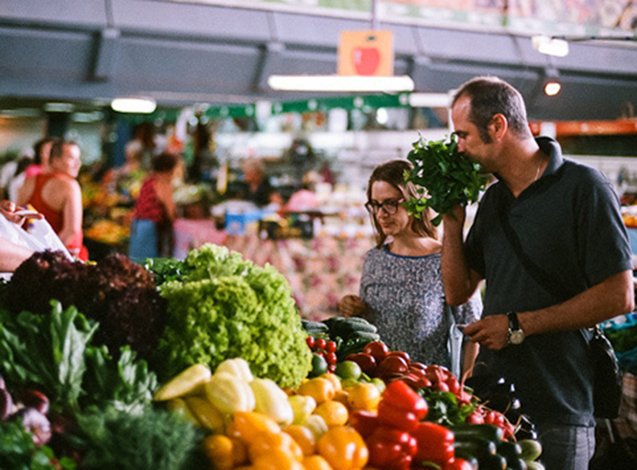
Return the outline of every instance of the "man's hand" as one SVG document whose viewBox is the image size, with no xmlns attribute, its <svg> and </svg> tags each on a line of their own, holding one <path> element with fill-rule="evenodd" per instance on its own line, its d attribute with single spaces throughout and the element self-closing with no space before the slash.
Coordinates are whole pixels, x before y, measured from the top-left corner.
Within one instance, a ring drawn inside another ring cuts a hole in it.
<svg viewBox="0 0 637 470">
<path fill-rule="evenodd" d="M 363 316 L 366 309 L 366 304 L 358 296 L 354 295 L 347 295 L 342 297 L 339 303 L 338 307 L 339 311 L 342 315 L 347 317 L 354 316 Z"/>
<path fill-rule="evenodd" d="M 480 320 L 470 324 L 465 327 L 464 332 L 466 336 L 470 337 L 471 341 L 493 350 L 499 350 L 507 346 L 509 322 L 507 316 L 503 314 L 497 315 L 489 315 Z"/>
</svg>

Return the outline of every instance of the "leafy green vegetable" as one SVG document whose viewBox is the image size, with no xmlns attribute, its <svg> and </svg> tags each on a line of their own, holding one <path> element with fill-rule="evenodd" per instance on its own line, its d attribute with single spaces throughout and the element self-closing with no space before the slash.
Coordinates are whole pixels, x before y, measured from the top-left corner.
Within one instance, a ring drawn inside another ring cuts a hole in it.
<svg viewBox="0 0 637 470">
<path fill-rule="evenodd" d="M 19 470 L 48 470 L 63 469 L 70 470 L 75 468 L 75 463 L 69 458 L 56 459 L 52 449 L 46 446 L 38 447 L 34 444 L 32 436 L 22 425 L 21 421 L 8 421 L 6 422 L 0 422 L 0 468 L 4 469 Z M 57 467 L 53 465 L 54 460 L 58 463 Z"/>
<path fill-rule="evenodd" d="M 412 145 L 412 149 L 408 154 L 407 159 L 412 163 L 414 168 L 405 175 L 405 179 L 419 187 L 420 197 L 409 199 L 406 203 L 406 208 L 413 217 L 420 217 L 425 209 L 430 208 L 439 213 L 431 222 L 437 226 L 442 220 L 442 215 L 446 214 L 457 204 L 465 204 L 478 201 L 479 193 L 486 187 L 486 179 L 480 172 L 480 165 L 472 161 L 457 151 L 457 141 L 453 135 L 449 140 L 426 141 L 421 137 Z"/>
<path fill-rule="evenodd" d="M 476 403 L 460 403 L 456 395 L 450 392 L 437 391 L 431 388 L 423 388 L 418 391 L 427 402 L 429 408 L 427 420 L 435 422 L 439 424 L 448 425 L 454 425 L 464 423 L 466 419 L 476 408 Z"/>
<path fill-rule="evenodd" d="M 105 346 L 88 348 L 86 354 L 87 371 L 84 378 L 85 401 L 89 403 L 98 403 L 102 406 L 110 406 L 118 410 L 136 414 L 143 412 L 152 401 L 154 391 L 157 387 L 157 379 L 155 374 L 149 371 L 145 361 L 136 359 L 136 353 L 126 346 L 120 348 L 120 353 L 117 360 L 113 359 Z"/>
<path fill-rule="evenodd" d="M 201 441 L 201 436 L 193 426 L 178 415 L 167 411 L 148 408 L 143 414 L 135 415 L 111 409 L 107 410 L 95 409 L 77 416 L 78 431 L 67 437 L 72 447 L 82 453 L 81 468 L 89 470 L 138 470 L 142 469 L 165 470 L 174 470 L 206 467 L 205 462 L 196 462 L 198 449 Z"/>
<path fill-rule="evenodd" d="M 224 247 L 206 245 L 190 252 L 184 263 L 182 280 L 170 281 L 160 286 L 160 293 L 168 302 L 168 323 L 160 340 L 155 369 L 166 379 L 195 363 L 207 364 L 213 369 L 225 359 L 241 357 L 247 361 L 256 376 L 270 378 L 283 387 L 298 385 L 311 369 L 311 353 L 305 342 L 306 336 L 286 279 L 270 265 L 260 267 Z"/>
<path fill-rule="evenodd" d="M 0 308 L 0 370 L 10 388 L 18 390 L 27 387 L 36 387 L 50 398 L 53 411 L 74 413 L 91 404 L 108 405 L 131 412 L 138 411 L 152 402 L 152 394 L 157 385 L 156 375 L 148 370 L 145 361 L 137 360 L 135 354 L 127 347 L 122 347 L 118 359 L 113 359 L 105 346 L 97 347 L 89 344 L 100 324 L 89 321 L 73 306 L 63 310 L 59 301 L 52 301 L 52 312 L 47 316 L 24 311 L 16 315 Z"/>
<path fill-rule="evenodd" d="M 97 328 L 97 324 L 90 325 L 84 316 L 73 306 L 63 311 L 60 302 L 52 301 L 52 310 L 50 315 L 37 315 L 25 311 L 15 315 L 0 308 L 0 367 L 8 383 L 18 388 L 27 384 L 37 385 L 51 399 L 52 403 L 66 409 L 74 410 L 78 408 L 78 398 L 82 392 L 81 383 L 86 366 L 84 356 L 88 344 Z"/>
</svg>

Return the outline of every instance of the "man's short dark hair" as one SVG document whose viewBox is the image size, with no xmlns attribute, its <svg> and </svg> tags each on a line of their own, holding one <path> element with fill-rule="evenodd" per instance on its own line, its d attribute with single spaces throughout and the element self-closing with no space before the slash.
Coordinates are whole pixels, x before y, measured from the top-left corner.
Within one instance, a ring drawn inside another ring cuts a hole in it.
<svg viewBox="0 0 637 470">
<path fill-rule="evenodd" d="M 524 100 L 518 90 L 508 83 L 496 77 L 488 76 L 480 76 L 465 82 L 456 92 L 453 99 L 452 106 L 463 96 L 469 97 L 471 104 L 469 119 L 477 128 L 483 141 L 489 142 L 488 126 L 493 116 L 500 113 L 506 117 L 509 127 L 513 132 L 523 137 L 531 137 Z"/>
</svg>

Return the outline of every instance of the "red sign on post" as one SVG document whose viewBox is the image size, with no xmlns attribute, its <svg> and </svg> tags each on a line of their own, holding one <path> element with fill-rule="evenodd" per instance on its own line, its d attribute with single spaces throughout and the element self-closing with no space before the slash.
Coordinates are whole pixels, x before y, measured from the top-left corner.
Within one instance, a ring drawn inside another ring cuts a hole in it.
<svg viewBox="0 0 637 470">
<path fill-rule="evenodd" d="M 391 76 L 392 76 L 394 63 L 393 36 L 391 31 L 381 30 L 370 30 L 366 31 L 341 31 L 338 52 L 338 75 L 344 75 Z"/>
</svg>

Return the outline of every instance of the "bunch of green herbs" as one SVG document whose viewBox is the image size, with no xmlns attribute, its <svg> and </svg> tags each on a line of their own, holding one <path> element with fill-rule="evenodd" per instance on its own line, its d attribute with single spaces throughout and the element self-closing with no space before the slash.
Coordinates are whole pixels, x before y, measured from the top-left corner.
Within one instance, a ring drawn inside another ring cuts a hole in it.
<svg viewBox="0 0 637 470">
<path fill-rule="evenodd" d="M 481 172 L 480 165 L 472 161 L 464 155 L 458 152 L 456 139 L 453 134 L 448 140 L 427 140 L 421 137 L 413 144 L 407 158 L 413 165 L 413 169 L 405 174 L 405 180 L 414 184 L 418 189 L 419 197 L 406 200 L 406 208 L 412 216 L 419 218 L 426 209 L 430 208 L 438 214 L 431 221 L 436 226 L 440 224 L 443 215 L 449 213 L 453 207 L 459 204 L 464 205 L 477 201 L 480 193 L 486 187 L 486 178 Z"/>
</svg>

